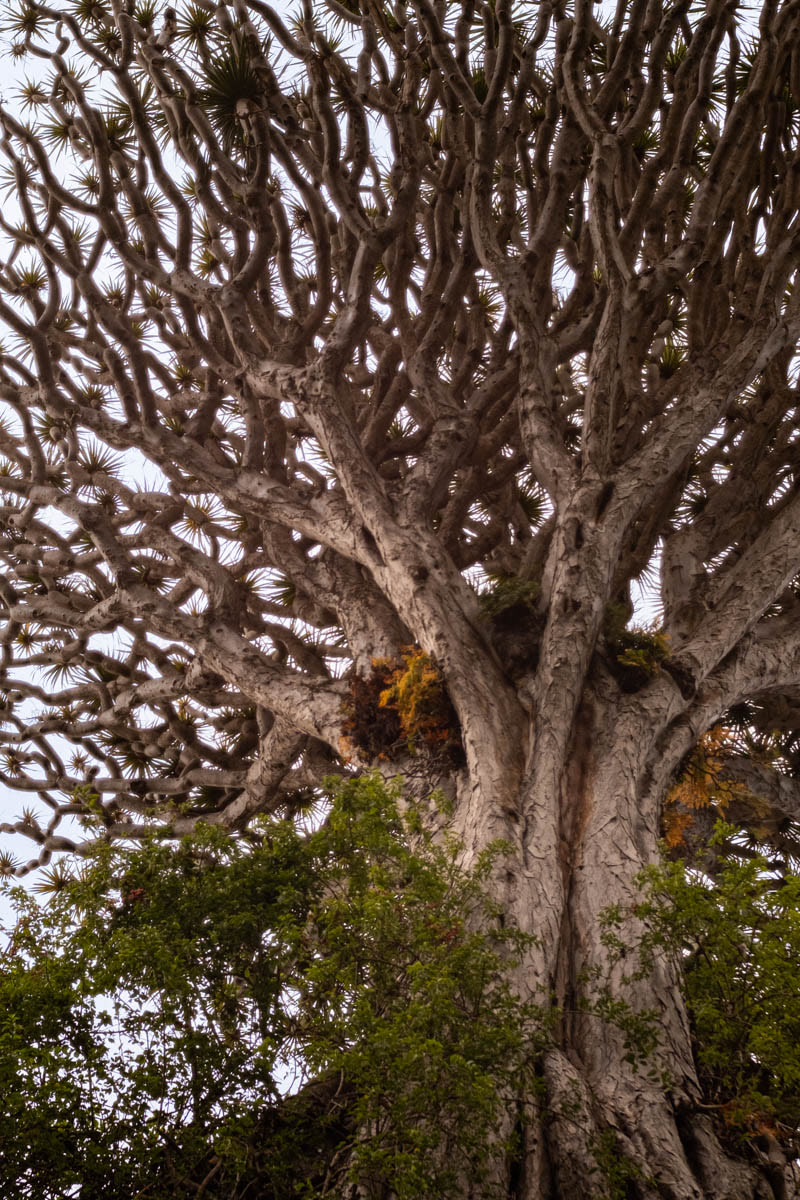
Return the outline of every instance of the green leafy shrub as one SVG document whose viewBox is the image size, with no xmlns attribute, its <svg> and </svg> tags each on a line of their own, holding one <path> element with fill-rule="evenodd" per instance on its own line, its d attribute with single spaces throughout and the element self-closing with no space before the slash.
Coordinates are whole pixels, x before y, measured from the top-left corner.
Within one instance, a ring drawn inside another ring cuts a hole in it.
<svg viewBox="0 0 800 1200">
<path fill-rule="evenodd" d="M 414 813 L 399 815 L 399 791 L 371 778 L 330 785 L 328 817 L 314 832 L 288 820 L 263 820 L 253 841 L 235 840 L 208 826 L 176 845 L 154 840 L 133 850 L 107 845 L 70 880 L 62 870 L 47 907 L 17 887 L 7 889 L 14 911 L 0 968 L 0 1116 L 15 1135 L 0 1146 L 0 1192 L 8 1198 L 119 1198 L 185 1195 L 299 1197 L 345 1196 L 356 1183 L 364 1196 L 460 1196 L 469 1181 L 493 1194 L 483 1172 L 502 1125 L 505 1094 L 519 1087 L 545 1035 L 538 1010 L 520 1003 L 507 982 L 507 971 L 530 941 L 499 924 L 484 891 L 494 852 L 482 856 L 470 871 L 458 868 L 458 844 L 433 845 Z"/>
<path fill-rule="evenodd" d="M 650 927 L 641 947 L 645 969 L 655 953 L 669 952 L 682 972 L 687 1005 L 693 1029 L 697 1063 L 706 1101 L 718 1115 L 732 1140 L 741 1142 L 766 1132 L 796 1146 L 800 1130 L 800 876 L 790 874 L 777 879 L 764 857 L 741 858 L 732 852 L 722 857 L 714 882 L 677 861 L 649 869 L 642 879 L 648 895 L 636 912 Z M 718 826 L 719 840 L 734 835 L 732 827 Z"/>
</svg>

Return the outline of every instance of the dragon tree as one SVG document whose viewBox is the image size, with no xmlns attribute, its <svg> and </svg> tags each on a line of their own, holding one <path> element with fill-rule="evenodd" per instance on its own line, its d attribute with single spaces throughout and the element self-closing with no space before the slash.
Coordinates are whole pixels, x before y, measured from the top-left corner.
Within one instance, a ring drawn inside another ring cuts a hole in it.
<svg viewBox="0 0 800 1200">
<path fill-rule="evenodd" d="M 665 954 L 631 973 L 624 953 L 643 933 L 631 917 L 612 956 L 604 912 L 630 913 L 643 867 L 706 840 L 716 812 L 788 863 L 800 814 L 800 416 L 796 348 L 800 330 L 800 3 L 768 0 L 753 14 L 731 0 L 641 0 L 601 9 L 584 0 L 306 0 L 292 13 L 258 0 L 197 0 L 176 10 L 145 0 L 17 1 L 2 18 L 14 75 L 0 110 L 3 203 L 0 273 L 2 781 L 26 806 L 6 822 L 5 872 L 23 874 L 100 840 L 138 843 L 155 829 L 176 840 L 206 823 L 241 837 L 265 814 L 294 814 L 329 774 L 402 776 L 433 829 L 455 828 L 467 863 L 502 840 L 490 887 L 505 923 L 532 935 L 514 987 L 559 1013 L 535 1095 L 509 1098 L 509 1123 L 526 1112 L 512 1155 L 499 1140 L 495 1175 L 516 1200 L 597 1195 L 597 1141 L 610 1129 L 627 1164 L 625 1196 L 729 1200 L 787 1196 L 790 1150 L 776 1127 L 736 1154 L 700 1085 L 678 966 Z M 587 981 L 600 976 L 637 1011 L 655 1013 L 659 1041 L 646 1071 L 630 1062 L 621 1032 L 581 1004 Z"/>
</svg>

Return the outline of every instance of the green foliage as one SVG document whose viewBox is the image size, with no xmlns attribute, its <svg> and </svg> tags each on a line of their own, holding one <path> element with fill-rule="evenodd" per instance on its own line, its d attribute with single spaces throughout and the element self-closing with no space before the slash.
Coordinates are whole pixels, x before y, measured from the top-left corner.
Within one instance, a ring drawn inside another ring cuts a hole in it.
<svg viewBox="0 0 800 1200">
<path fill-rule="evenodd" d="M 13 1134 L 0 1149 L 0 1192 L 7 1198 L 171 1196 L 176 1195 L 301 1197 L 346 1196 L 354 1184 L 368 1197 L 461 1196 L 469 1183 L 493 1194 L 484 1172 L 501 1127 L 505 1094 L 519 1088 L 545 1037 L 540 1013 L 518 1001 L 507 983 L 507 968 L 521 957 L 530 939 L 502 927 L 484 892 L 495 848 L 467 871 L 458 868 L 458 844 L 433 845 L 416 814 L 398 815 L 399 791 L 371 778 L 330 785 L 328 819 L 312 833 L 287 820 L 263 820 L 253 840 L 235 840 L 208 826 L 176 845 L 154 840 L 134 850 L 106 845 L 72 880 L 59 880 L 45 906 L 17 887 L 7 889 L 15 914 L 0 971 L 0 1115 Z"/>
<path fill-rule="evenodd" d="M 532 609 L 540 592 L 539 583 L 533 580 L 496 575 L 490 577 L 490 587 L 479 596 L 480 609 L 485 616 L 491 618 L 509 610 L 520 607 Z"/>
<path fill-rule="evenodd" d="M 258 107 L 261 103 L 261 83 L 247 50 L 243 46 L 220 51 L 206 69 L 205 85 L 200 94 L 200 100 L 215 130 L 219 135 L 226 150 L 230 151 L 243 143 L 243 134 L 237 108 L 242 102 L 249 102 Z"/>
<path fill-rule="evenodd" d="M 784 1140 L 795 1140 L 800 1132 L 800 876 L 790 875 L 776 880 L 763 856 L 741 859 L 731 853 L 723 857 L 713 884 L 680 861 L 649 869 L 642 878 L 648 895 L 635 914 L 646 921 L 650 930 L 642 943 L 643 967 L 666 950 L 682 970 L 701 1080 L 707 1102 L 717 1107 L 731 1136 L 740 1140 L 768 1129 Z M 730 826 L 718 826 L 718 839 L 729 838 L 736 832 Z"/>
<path fill-rule="evenodd" d="M 669 648 L 666 636 L 657 630 L 634 629 L 627 632 L 623 640 L 624 648 L 617 656 L 617 661 L 622 665 L 650 677 L 654 676 L 659 670 L 662 662 L 668 657 Z"/>
<path fill-rule="evenodd" d="M 592 1144 L 591 1149 L 604 1190 L 600 1193 L 593 1192 L 593 1200 L 627 1200 L 631 1193 L 631 1186 L 643 1181 L 653 1186 L 657 1186 L 654 1179 L 644 1179 L 642 1170 L 632 1159 L 621 1150 L 618 1137 L 614 1130 L 609 1128 L 597 1135 Z"/>
<path fill-rule="evenodd" d="M 625 605 L 614 603 L 607 606 L 604 628 L 604 635 L 614 656 L 615 671 L 624 689 L 632 692 L 643 686 L 660 671 L 662 663 L 669 657 L 669 643 L 667 637 L 655 627 L 641 627 L 627 628 L 628 611 Z"/>
</svg>

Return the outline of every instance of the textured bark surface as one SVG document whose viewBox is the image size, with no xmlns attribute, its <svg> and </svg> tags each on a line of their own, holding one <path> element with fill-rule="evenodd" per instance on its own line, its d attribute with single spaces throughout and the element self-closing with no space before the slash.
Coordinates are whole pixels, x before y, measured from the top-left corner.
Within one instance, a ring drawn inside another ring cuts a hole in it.
<svg viewBox="0 0 800 1200">
<path fill-rule="evenodd" d="M 176 838 L 206 821 L 240 833 L 261 812 L 295 812 L 328 772 L 402 771 L 419 796 L 442 787 L 470 857 L 499 837 L 511 847 L 493 884 L 507 917 L 539 938 L 517 984 L 564 1010 L 518 1159 L 496 1169 L 514 1200 L 602 1197 L 744 1200 L 794 1195 L 779 1142 L 764 1133 L 738 1161 L 727 1156 L 699 1090 L 679 983 L 666 967 L 631 984 L 602 941 L 599 914 L 635 900 L 637 872 L 656 859 L 668 793 L 699 740 L 720 723 L 731 732 L 728 777 L 740 785 L 728 815 L 785 857 L 796 852 L 800 793 L 800 504 L 798 446 L 800 4 L 766 2 L 748 25 L 731 2 L 621 3 L 608 19 L 589 5 L 326 0 L 291 19 L 259 0 L 169 8 L 99 3 L 9 8 L 2 29 L 29 73 L 0 108 L 0 141 L 8 203 L 2 211 L 0 425 L 1 781 L 33 802 L 0 825 L 3 834 L 34 843 L 33 857 L 3 856 L 3 871 L 22 875 L 99 838 L 139 839 L 155 827 Z M 657 1081 L 627 1065 L 622 1039 L 580 1008 L 593 971 L 635 1007 L 658 1013 Z M 448 712 L 388 717 L 380 692 L 421 653 Z M 620 1166 L 615 1182 L 602 1173 L 597 1147 L 613 1145 Z M 649 612 L 632 616 L 638 586 L 650 587 Z M 101 822 L 87 832 L 74 821 L 90 812 Z M 711 811 L 693 817 L 701 839 Z"/>
<path fill-rule="evenodd" d="M 638 929 L 629 921 L 622 936 L 630 940 L 632 957 L 611 963 L 601 935 L 601 914 L 612 904 L 625 910 L 641 895 L 635 879 L 642 866 L 659 858 L 657 803 L 641 789 L 642 769 L 632 770 L 630 728 L 622 735 L 615 730 L 618 708 L 609 708 L 606 738 L 580 721 L 576 738 L 579 744 L 566 765 L 559 805 L 569 824 L 558 838 L 558 874 L 544 868 L 537 853 L 549 831 L 541 824 L 522 843 L 516 861 L 504 861 L 507 910 L 520 925 L 543 939 L 521 972 L 520 989 L 541 996 L 543 989 L 563 1008 L 559 1047 L 548 1052 L 542 1065 L 544 1092 L 537 1102 L 544 1115 L 526 1125 L 519 1161 L 508 1165 L 508 1196 L 528 1200 L 600 1196 L 692 1198 L 789 1197 L 797 1194 L 797 1176 L 780 1145 L 763 1138 L 746 1161 L 724 1149 L 704 1105 L 695 1069 L 689 1026 L 674 970 L 664 962 L 645 978 L 630 981 Z M 638 1010 L 653 1012 L 659 1045 L 647 1061 L 630 1066 L 622 1035 L 580 1004 L 595 991 L 587 979 L 595 969 L 608 990 Z M 646 754 L 653 727 L 640 727 L 636 757 Z M 476 843 L 496 832 L 489 826 L 475 832 Z M 523 794 L 522 807 L 534 811 L 533 797 Z M 611 1167 L 603 1150 L 611 1137 Z"/>
</svg>

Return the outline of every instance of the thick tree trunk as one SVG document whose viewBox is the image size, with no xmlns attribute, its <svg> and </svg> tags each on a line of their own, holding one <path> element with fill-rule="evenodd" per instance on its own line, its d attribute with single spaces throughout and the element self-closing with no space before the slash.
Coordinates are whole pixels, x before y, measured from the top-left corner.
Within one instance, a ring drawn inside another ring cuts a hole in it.
<svg viewBox="0 0 800 1200">
<path fill-rule="evenodd" d="M 525 792 L 535 772 L 529 772 L 520 792 L 517 814 L 507 802 L 476 805 L 473 795 L 462 810 L 462 828 L 475 849 L 503 833 L 515 845 L 495 883 L 509 916 L 538 939 L 519 975 L 518 987 L 525 996 L 558 1009 L 556 1044 L 540 1064 L 543 1094 L 525 1101 L 519 1158 L 502 1166 L 509 1197 L 519 1200 L 587 1200 L 590 1196 L 633 1200 L 754 1200 L 795 1196 L 778 1147 L 754 1147 L 750 1161 L 733 1157 L 723 1147 L 703 1106 L 694 1065 L 689 1024 L 674 969 L 664 960 L 644 977 L 637 977 L 637 943 L 643 930 L 627 918 L 619 929 L 630 948 L 619 959 L 603 940 L 602 912 L 615 905 L 625 914 L 642 894 L 636 876 L 658 858 L 659 812 L 665 786 L 647 766 L 661 728 L 653 710 L 633 697 L 626 712 L 618 693 L 607 704 L 596 693 L 581 704 L 572 745 L 554 797 Z M 651 1011 L 658 1045 L 647 1058 L 632 1066 L 622 1031 L 590 1010 L 600 987 L 638 1012 Z M 547 813 L 558 818 L 549 829 L 543 822 Z M 488 756 L 496 764 L 504 759 L 500 752 Z M 473 823 L 479 811 L 486 817 L 479 826 Z"/>
</svg>

